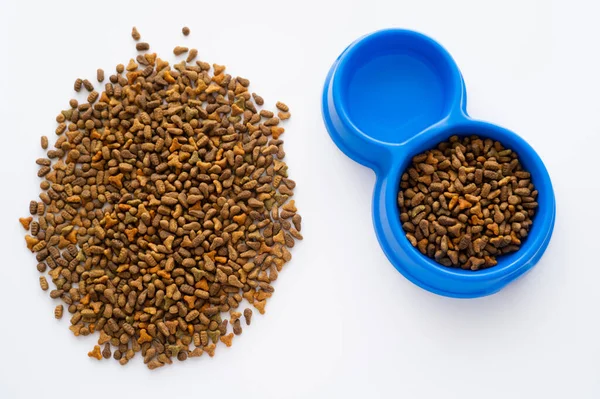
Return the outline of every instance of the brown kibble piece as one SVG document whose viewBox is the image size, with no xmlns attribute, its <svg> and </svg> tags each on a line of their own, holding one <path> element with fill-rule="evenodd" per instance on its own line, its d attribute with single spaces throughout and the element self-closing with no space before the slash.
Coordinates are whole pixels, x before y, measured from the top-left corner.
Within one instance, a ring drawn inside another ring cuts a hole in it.
<svg viewBox="0 0 600 399">
<path fill-rule="evenodd" d="M 141 36 L 136 27 L 134 26 L 132 29 L 131 35 L 134 40 L 136 41 L 140 40 Z"/>
<path fill-rule="evenodd" d="M 186 57 L 186 62 L 189 63 L 193 61 L 197 56 L 198 52 L 198 50 L 194 48 L 192 48 L 189 52 L 187 58 Z"/>
<path fill-rule="evenodd" d="M 292 115 L 288 112 L 278 112 L 278 116 L 280 120 L 286 120 L 290 118 L 291 116 Z"/>
<path fill-rule="evenodd" d="M 94 90 L 94 86 L 93 85 L 88 79 L 84 79 L 83 81 L 83 85 L 86 89 L 88 92 L 92 92 Z"/>
<path fill-rule="evenodd" d="M 46 150 L 48 147 L 48 137 L 46 136 L 41 136 L 41 145 L 42 149 Z"/>
<path fill-rule="evenodd" d="M 261 106 L 265 103 L 264 102 L 263 98 L 255 93 L 252 93 L 252 96 L 257 105 Z"/>
<path fill-rule="evenodd" d="M 240 319 L 237 319 L 233 324 L 233 333 L 236 335 L 241 335 L 242 333 L 242 329 Z"/>
<path fill-rule="evenodd" d="M 174 55 L 178 56 L 184 53 L 188 52 L 188 48 L 183 46 L 176 46 L 173 50 Z"/>
<path fill-rule="evenodd" d="M 29 211 L 31 215 L 35 215 L 37 213 L 38 205 L 37 201 L 33 201 L 32 199 L 29 204 Z"/>
<path fill-rule="evenodd" d="M 252 314 L 252 310 L 250 308 L 246 308 L 243 313 L 246 323 L 246 325 L 250 325 L 251 323 Z"/>
<path fill-rule="evenodd" d="M 137 43 L 136 44 L 136 50 L 139 51 L 146 51 L 150 49 L 150 47 L 148 43 L 146 42 L 139 42 Z"/>
<path fill-rule="evenodd" d="M 277 109 L 281 110 L 279 111 L 287 112 L 289 111 L 289 107 L 285 104 L 281 102 L 278 101 L 276 104 Z"/>
<path fill-rule="evenodd" d="M 83 82 L 84 81 L 80 78 L 77 78 L 74 83 L 74 89 L 76 92 L 80 92 Z"/>
<path fill-rule="evenodd" d="M 190 34 L 190 30 L 189 27 L 186 26 L 182 28 L 182 32 L 184 36 L 188 36 Z"/>
<path fill-rule="evenodd" d="M 40 276 L 39 279 L 40 286 L 42 290 L 47 291 L 49 288 L 48 282 L 44 276 Z"/>
<path fill-rule="evenodd" d="M 99 93 L 95 91 L 92 91 L 88 96 L 87 100 L 88 102 L 88 103 L 92 104 L 98 99 L 99 95 Z"/>
<path fill-rule="evenodd" d="M 153 370 L 164 366 L 164 363 L 162 363 L 157 359 L 152 359 L 152 360 L 148 362 L 147 367 L 151 370 Z"/>
<path fill-rule="evenodd" d="M 55 318 L 57 319 L 61 319 L 63 315 L 63 305 L 58 305 L 55 307 L 54 314 Z"/>
<path fill-rule="evenodd" d="M 106 343 L 103 350 L 102 351 L 102 357 L 105 359 L 110 359 L 111 355 L 112 355 L 110 343 Z"/>
<path fill-rule="evenodd" d="M 97 81 L 99 82 L 103 82 L 104 80 L 105 75 L 104 74 L 104 70 L 100 68 L 98 69 L 97 70 Z"/>
</svg>

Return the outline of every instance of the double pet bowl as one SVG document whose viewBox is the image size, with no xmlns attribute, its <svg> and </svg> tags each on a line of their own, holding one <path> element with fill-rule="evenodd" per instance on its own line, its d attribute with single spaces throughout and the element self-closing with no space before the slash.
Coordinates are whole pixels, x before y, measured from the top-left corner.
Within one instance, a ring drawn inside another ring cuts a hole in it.
<svg viewBox="0 0 600 399">
<path fill-rule="evenodd" d="M 463 78 L 451 55 L 435 41 L 421 34 L 409 30 L 391 29 L 376 32 L 363 37 L 348 46 L 331 67 L 325 82 L 322 103 L 323 117 L 329 134 L 338 147 L 353 160 L 374 170 L 376 178 L 373 200 L 373 221 L 378 240 L 386 255 L 398 271 L 415 284 L 427 290 L 444 296 L 470 298 L 493 294 L 532 268 L 542 256 L 551 238 L 555 219 L 555 199 L 550 178 L 543 162 L 531 146 L 517 134 L 496 125 L 472 119 L 466 112 L 467 96 Z M 426 257 L 410 244 L 401 226 L 397 198 L 401 176 L 413 156 L 432 148 L 454 135 L 476 135 L 493 139 L 516 151 L 525 170 L 531 173 L 533 182 L 539 192 L 537 200 L 539 205 L 529 235 L 519 250 L 511 254 L 500 256 L 495 267 L 474 272 L 445 267 Z"/>
</svg>

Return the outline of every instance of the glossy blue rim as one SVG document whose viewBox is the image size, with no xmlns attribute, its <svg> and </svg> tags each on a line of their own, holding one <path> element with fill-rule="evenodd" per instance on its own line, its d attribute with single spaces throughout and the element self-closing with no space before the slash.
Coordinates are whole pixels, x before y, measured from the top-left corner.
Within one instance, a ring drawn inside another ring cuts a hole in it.
<svg viewBox="0 0 600 399">
<path fill-rule="evenodd" d="M 373 200 L 373 220 L 376 233 L 381 246 L 391 263 L 409 280 L 428 291 L 441 295 L 460 298 L 472 298 L 493 294 L 529 270 L 538 262 L 548 245 L 553 231 L 556 211 L 555 197 L 549 175 L 541 159 L 531 146 L 519 136 L 508 130 L 492 124 L 471 119 L 466 112 L 466 89 L 460 71 L 449 53 L 433 39 L 416 32 L 398 29 L 388 29 L 367 35 L 352 43 L 338 58 L 329 71 L 324 86 L 322 107 L 323 117 L 329 134 L 340 150 L 354 160 L 374 170 L 377 176 Z M 475 134 L 497 140 L 518 153 L 522 164 L 532 175 L 532 180 L 539 192 L 538 201 L 539 205 L 530 234 L 517 252 L 499 257 L 497 266 L 475 272 L 445 267 L 423 255 L 409 243 L 401 226 L 396 199 L 401 175 L 413 156 L 430 148 L 454 134 L 463 135 Z M 436 123 L 401 143 L 388 143 L 373 139 L 356 127 L 349 118 L 344 107 L 342 82 L 349 71 L 344 69 L 348 58 L 368 47 L 375 40 L 387 40 L 401 35 L 403 43 L 413 39 L 416 45 L 432 46 L 438 51 L 449 80 L 451 105 L 446 116 Z"/>
</svg>

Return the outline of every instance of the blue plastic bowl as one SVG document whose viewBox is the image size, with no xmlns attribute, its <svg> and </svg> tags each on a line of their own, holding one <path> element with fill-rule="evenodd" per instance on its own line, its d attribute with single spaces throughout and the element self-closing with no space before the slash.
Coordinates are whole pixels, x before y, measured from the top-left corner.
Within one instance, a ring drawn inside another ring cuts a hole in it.
<svg viewBox="0 0 600 399">
<path fill-rule="evenodd" d="M 471 119 L 466 112 L 466 89 L 461 73 L 449 53 L 432 39 L 410 30 L 389 29 L 368 34 L 353 43 L 337 58 L 326 79 L 323 95 L 323 115 L 329 134 L 338 147 L 350 158 L 374 170 L 377 176 L 373 201 L 373 219 L 378 240 L 386 255 L 399 272 L 415 284 L 431 292 L 449 297 L 472 298 L 493 294 L 532 268 L 541 257 L 548 245 L 553 231 L 555 218 L 555 199 L 550 177 L 541 159 L 529 144 L 513 132 L 492 124 Z M 453 135 L 473 135 L 495 139 L 517 153 L 524 168 L 531 173 L 533 182 L 539 192 L 537 200 L 539 204 L 529 235 L 517 252 L 498 257 L 498 266 L 474 272 L 445 267 L 423 255 L 409 243 L 401 226 L 397 198 L 401 176 L 413 156 L 433 147 Z"/>
</svg>

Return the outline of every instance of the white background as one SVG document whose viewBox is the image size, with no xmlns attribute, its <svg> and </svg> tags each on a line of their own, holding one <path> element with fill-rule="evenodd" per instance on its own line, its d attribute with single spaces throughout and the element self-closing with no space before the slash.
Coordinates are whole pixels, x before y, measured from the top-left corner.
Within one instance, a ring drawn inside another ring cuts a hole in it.
<svg viewBox="0 0 600 399">
<path fill-rule="evenodd" d="M 0 398 L 166 398 L 170 397 L 319 398 L 600 398 L 599 182 L 600 126 L 600 30 L 597 1 L 502 0 L 278 1 L 72 1 L 0 1 L 0 119 L 1 123 L 0 268 Z M 294 260 L 282 271 L 264 317 L 258 316 L 231 348 L 219 347 L 215 358 L 202 357 L 150 372 L 137 357 L 124 368 L 113 360 L 100 362 L 86 357 L 97 337 L 75 338 L 68 329 L 68 316 L 58 323 L 53 316 L 54 301 L 39 289 L 34 257 L 26 250 L 18 217 L 28 215 L 28 204 L 39 192 L 34 159 L 41 155 L 39 135 L 54 137 L 55 115 L 68 104 L 75 77 L 94 78 L 98 66 L 109 72 L 136 54 L 130 32 L 134 24 L 156 52 L 170 60 L 175 44 L 198 48 L 200 59 L 227 65 L 230 72 L 251 79 L 251 89 L 263 95 L 271 106 L 279 99 L 289 104 L 293 116 L 284 135 L 291 175 L 297 182 L 296 201 L 304 220 L 304 241 L 293 250 Z M 379 248 L 371 223 L 372 172 L 347 159 L 329 139 L 320 116 L 320 93 L 329 66 L 346 45 L 362 34 L 389 26 L 420 30 L 441 42 L 451 52 L 466 78 L 471 116 L 497 123 L 521 134 L 541 155 L 553 179 L 558 205 L 556 228 L 546 255 L 531 273 L 494 296 L 461 301 L 437 296 L 413 286 L 394 269 Z M 193 31 L 187 39 L 180 34 L 185 24 Z"/>
</svg>

